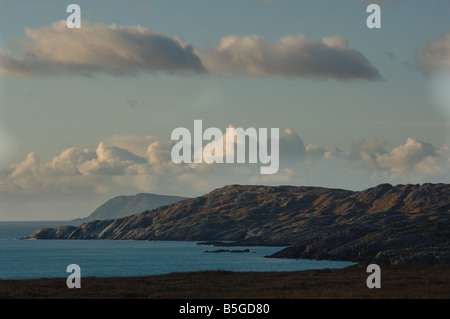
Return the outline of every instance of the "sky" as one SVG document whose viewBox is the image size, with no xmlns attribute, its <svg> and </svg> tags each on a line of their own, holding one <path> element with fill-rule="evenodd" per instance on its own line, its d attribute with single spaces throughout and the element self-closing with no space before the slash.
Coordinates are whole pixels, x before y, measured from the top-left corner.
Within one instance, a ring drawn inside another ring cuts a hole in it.
<svg viewBox="0 0 450 319">
<path fill-rule="evenodd" d="M 286 1 L 281 0 L 211 1 L 206 0 L 124 1 L 22 1 L 0 0 L 0 221 L 39 220 L 66 220 L 87 216 L 105 201 L 115 196 L 148 193 L 188 196 L 199 196 L 228 184 L 303 185 L 362 190 L 383 183 L 399 184 L 448 183 L 450 178 L 450 2 L 446 0 L 425 1 L 411 0 Z M 180 127 L 194 129 L 194 120 L 202 120 L 204 128 L 213 127 L 224 131 L 227 127 L 280 128 L 280 168 L 276 174 L 260 175 L 260 164 L 175 164 L 171 159 L 171 131 Z M 373 2 L 381 7 L 381 29 L 368 29 L 366 8 Z M 67 29 L 67 5 L 77 3 L 81 9 L 81 29 Z"/>
</svg>

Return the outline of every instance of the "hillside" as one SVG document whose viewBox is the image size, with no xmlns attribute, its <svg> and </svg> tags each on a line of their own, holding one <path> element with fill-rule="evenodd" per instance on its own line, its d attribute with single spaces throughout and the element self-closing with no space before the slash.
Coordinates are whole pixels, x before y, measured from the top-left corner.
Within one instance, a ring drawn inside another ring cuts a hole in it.
<svg viewBox="0 0 450 319">
<path fill-rule="evenodd" d="M 217 189 L 203 196 L 185 200 L 163 207 L 119 219 L 89 222 L 78 227 L 68 226 L 37 231 L 26 238 L 49 239 L 123 239 L 146 240 L 236 241 L 236 245 L 281 245 L 289 247 L 277 253 L 272 257 L 321 259 L 355 261 L 360 263 L 397 264 L 427 264 L 450 263 L 450 186 L 446 184 L 398 185 L 383 184 L 372 188 L 357 192 L 346 190 L 315 187 L 270 186 L 245 186 L 233 185 Z"/>
<path fill-rule="evenodd" d="M 172 196 L 142 193 L 141 193 L 133 196 L 118 196 L 111 199 L 106 202 L 99 207 L 91 214 L 87 217 L 75 220 L 82 222 L 87 222 L 95 220 L 102 220 L 113 219 L 127 216 L 164 206 L 186 199 L 186 197 Z"/>
</svg>

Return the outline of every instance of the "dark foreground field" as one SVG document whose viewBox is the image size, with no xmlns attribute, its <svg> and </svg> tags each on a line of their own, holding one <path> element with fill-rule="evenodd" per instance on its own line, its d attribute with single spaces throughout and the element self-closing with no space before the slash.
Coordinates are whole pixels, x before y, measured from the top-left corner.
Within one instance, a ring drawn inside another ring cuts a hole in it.
<svg viewBox="0 0 450 319">
<path fill-rule="evenodd" d="M 0 280 L 0 298 L 41 299 L 115 299 L 139 299 L 143 298 L 160 299 L 287 299 L 304 298 L 351 299 L 391 298 L 398 299 L 450 299 L 450 265 L 438 265 L 436 266 L 390 266 L 381 268 L 381 289 L 369 289 L 366 285 L 368 274 L 365 267 L 355 266 L 338 270 L 318 270 L 294 272 L 236 273 L 238 272 L 216 271 L 181 273 L 143 277 L 109 278 L 81 278 L 81 289 L 67 289 L 66 278 L 54 279 L 20 280 Z"/>
</svg>

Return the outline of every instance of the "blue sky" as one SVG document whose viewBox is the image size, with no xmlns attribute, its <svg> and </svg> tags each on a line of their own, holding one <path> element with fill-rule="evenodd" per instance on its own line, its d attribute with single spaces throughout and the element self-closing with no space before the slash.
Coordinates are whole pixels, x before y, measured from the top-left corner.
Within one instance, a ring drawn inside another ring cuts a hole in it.
<svg viewBox="0 0 450 319">
<path fill-rule="evenodd" d="M 111 65 L 98 70 L 91 65 L 91 59 L 60 46 L 71 35 L 57 32 L 54 23 L 67 18 L 66 6 L 75 1 L 0 1 L 0 79 L 0 146 L 3 150 L 0 162 L 0 199 L 6 199 L 0 207 L 0 220 L 76 218 L 87 215 L 106 199 L 124 193 L 151 192 L 191 196 L 200 195 L 228 183 L 247 183 L 309 185 L 361 189 L 383 182 L 400 183 L 449 182 L 449 149 L 450 109 L 446 91 L 448 76 L 439 77 L 434 74 L 449 70 L 449 21 L 450 3 L 446 1 L 380 1 L 382 10 L 382 29 L 371 30 L 365 25 L 367 1 L 205 1 L 77 1 L 82 10 L 82 30 L 88 30 L 98 41 L 118 35 L 108 31 L 110 25 L 163 33 L 163 40 L 185 44 L 183 55 L 198 57 L 208 72 L 200 72 L 189 64 L 190 72 L 184 73 L 167 65 L 148 64 L 154 56 L 148 54 L 138 73 L 128 61 L 123 61 L 122 69 L 111 71 Z M 283 138 L 301 157 L 292 159 L 285 155 L 287 161 L 297 161 L 295 165 L 284 165 L 277 176 L 261 177 L 252 169 L 226 166 L 191 169 L 171 166 L 166 160 L 170 133 L 177 127 L 192 128 L 194 119 L 202 119 L 206 127 L 276 127 L 286 134 Z M 336 56 L 334 49 L 322 51 L 324 37 L 343 47 L 348 71 L 339 69 L 343 64 L 331 60 Z M 136 46 L 137 54 L 147 54 L 144 42 L 131 42 L 132 31 L 127 31 L 110 48 L 119 48 L 124 42 Z M 298 68 L 288 59 L 300 59 L 302 44 L 316 50 L 317 56 Z M 218 48 L 224 39 L 234 39 L 235 47 L 225 52 L 241 59 L 241 65 L 227 59 Z M 88 75 L 79 72 L 64 59 L 73 54 L 73 59 L 82 59 Z M 283 62 L 276 56 L 281 38 L 291 44 Z M 133 163 L 127 151 L 148 161 L 147 167 Z M 101 51 L 99 62 L 108 61 L 108 52 Z M 261 53 L 265 62 L 259 65 L 256 55 Z M 34 39 L 25 32 L 26 27 L 38 37 Z M 445 48 L 436 55 L 435 47 Z M 61 216 L 62 207 L 68 212 Z"/>
</svg>

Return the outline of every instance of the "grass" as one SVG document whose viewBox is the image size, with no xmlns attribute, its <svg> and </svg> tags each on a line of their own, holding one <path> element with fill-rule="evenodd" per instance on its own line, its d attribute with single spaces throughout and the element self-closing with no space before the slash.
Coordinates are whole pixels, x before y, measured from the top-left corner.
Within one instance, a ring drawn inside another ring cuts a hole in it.
<svg viewBox="0 0 450 319">
<path fill-rule="evenodd" d="M 0 298 L 33 299 L 446 299 L 450 298 L 450 265 L 438 265 L 434 266 L 389 266 L 381 267 L 381 289 L 369 289 L 366 285 L 366 279 L 370 274 L 366 272 L 366 267 L 354 266 L 343 269 L 327 269 L 292 272 L 246 272 L 208 271 L 159 275 L 145 277 L 81 278 L 81 289 L 67 289 L 65 278 L 22 280 L 0 280 Z"/>
</svg>

